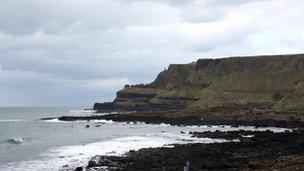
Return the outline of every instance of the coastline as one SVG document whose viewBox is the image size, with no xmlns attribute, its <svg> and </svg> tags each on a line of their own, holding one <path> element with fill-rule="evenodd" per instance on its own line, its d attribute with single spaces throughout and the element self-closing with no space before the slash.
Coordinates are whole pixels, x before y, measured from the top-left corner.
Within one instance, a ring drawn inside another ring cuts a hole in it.
<svg viewBox="0 0 304 171">
<path fill-rule="evenodd" d="M 200 143 L 172 144 L 171 148 L 166 147 L 152 148 L 144 148 L 137 151 L 132 150 L 122 156 L 106 156 L 98 155 L 89 160 L 87 166 L 74 168 L 80 170 L 85 168 L 88 170 L 181 170 L 188 160 L 191 166 L 195 170 L 219 170 L 224 169 L 239 170 L 264 169 L 268 170 L 279 169 L 303 169 L 304 155 L 304 150 L 296 150 L 304 147 L 304 137 L 302 115 L 298 113 L 277 113 L 274 111 L 259 110 L 259 112 L 248 111 L 239 109 L 227 112 L 226 110 L 219 109 L 215 111 L 197 110 L 148 111 L 142 112 L 117 113 L 101 115 L 97 113 L 91 116 L 63 116 L 58 118 L 59 121 L 72 121 L 109 120 L 116 122 L 143 122 L 149 124 L 159 124 L 163 123 L 172 125 L 189 126 L 197 125 L 198 126 L 207 125 L 207 127 L 212 127 L 212 125 L 229 125 L 232 127 L 246 126 L 263 127 L 271 127 L 292 128 L 292 132 L 287 131 L 282 133 L 277 133 L 269 131 L 228 131 L 227 133 L 219 131 L 211 132 L 190 132 L 192 137 L 203 138 L 220 138 L 231 142 L 206 144 Z M 294 160 L 290 165 L 289 160 Z M 243 152 L 248 150 L 248 154 Z"/>
<path fill-rule="evenodd" d="M 135 151 L 129 151 L 126 155 L 121 157 L 113 156 L 94 156 L 88 163 L 86 170 L 103 170 L 105 165 L 107 170 L 126 170 L 130 171 L 141 170 L 182 170 L 188 161 L 190 170 L 299 170 L 304 169 L 304 149 L 302 148 L 304 144 L 303 140 L 304 132 L 302 131 L 298 131 L 278 133 L 274 133 L 270 131 L 259 132 L 251 131 L 234 131 L 226 133 L 226 138 L 237 138 L 236 134 L 249 134 L 252 136 L 243 136 L 239 142 L 214 143 L 208 144 L 199 143 L 191 144 L 177 144 L 172 148 L 146 148 Z M 211 133 L 213 137 L 222 137 L 220 132 Z M 201 134 L 197 133 L 192 136 L 198 136 Z M 205 137 L 209 137 L 205 135 L 205 133 L 201 133 Z"/>
<path fill-rule="evenodd" d="M 276 133 L 267 131 L 262 132 L 249 132 L 243 131 L 226 133 L 222 132 L 209 133 L 205 132 L 197 132 L 192 136 L 205 137 L 220 137 L 224 139 L 236 138 L 235 142 L 209 144 L 196 144 L 176 145 L 172 148 L 162 148 L 144 149 L 130 152 L 121 157 L 113 157 L 97 156 L 90 160 L 87 168 L 91 169 L 97 166 L 96 170 L 102 170 L 102 166 L 109 167 L 104 170 L 182 170 L 186 161 L 190 160 L 192 170 L 250 170 L 254 169 L 263 170 L 303 170 L 303 158 L 304 154 L 303 147 L 304 138 L 302 129 L 304 128 L 304 78 L 304 54 L 295 55 L 248 56 L 240 58 L 236 57 L 209 59 L 204 58 L 187 64 L 172 64 L 166 69 L 158 74 L 154 81 L 148 84 L 126 85 L 116 93 L 116 97 L 112 102 L 96 103 L 92 108 L 98 112 L 94 116 L 77 117 L 65 116 L 57 118 L 62 121 L 110 120 L 116 122 L 141 122 L 155 124 L 165 124 L 185 126 L 195 125 L 199 126 L 204 125 L 229 125 L 233 127 L 245 126 L 264 127 L 275 127 L 292 128 L 293 132 Z M 135 111 L 137 112 L 99 115 L 98 113 L 105 111 Z"/>
<path fill-rule="evenodd" d="M 110 114 L 100 115 L 98 114 L 90 116 L 63 116 L 58 118 L 58 120 L 63 121 L 76 121 L 80 120 L 84 121 L 89 120 L 111 120 L 117 122 L 142 122 L 154 124 L 159 124 L 163 123 L 173 125 L 218 125 L 249 126 L 265 127 L 270 126 L 275 127 L 298 128 L 304 128 L 303 115 L 299 113 L 292 113 L 288 114 L 282 113 L 277 113 L 273 111 L 266 111 L 268 112 L 261 111 L 257 113 L 250 112 L 242 113 L 236 111 L 234 112 L 226 112 L 222 110 L 216 111 L 194 110 L 175 110 L 173 111 L 149 111 L 143 112 L 121 113 Z"/>
</svg>

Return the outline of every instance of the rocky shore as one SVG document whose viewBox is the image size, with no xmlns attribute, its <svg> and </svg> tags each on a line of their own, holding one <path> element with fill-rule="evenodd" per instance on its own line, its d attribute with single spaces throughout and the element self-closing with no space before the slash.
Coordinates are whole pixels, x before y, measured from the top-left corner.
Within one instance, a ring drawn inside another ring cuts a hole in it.
<svg viewBox="0 0 304 171">
<path fill-rule="evenodd" d="M 299 170 L 304 169 L 304 131 L 302 129 L 304 125 L 303 120 L 303 115 L 297 112 L 283 113 L 276 112 L 260 105 L 246 105 L 242 106 L 215 108 L 211 110 L 193 110 L 187 109 L 181 110 L 159 111 L 141 111 L 125 113 L 105 114 L 107 115 L 97 113 L 91 116 L 65 116 L 57 118 L 62 121 L 93 120 L 110 120 L 118 122 L 141 122 L 157 124 L 164 123 L 175 125 L 230 125 L 237 127 L 241 125 L 246 126 L 266 127 L 271 126 L 278 127 L 293 128 L 294 132 L 275 133 L 268 131 L 261 132 L 247 131 L 238 131 L 222 132 L 218 131 L 212 132 L 190 132 L 191 136 L 199 138 L 217 138 L 229 140 L 237 140 L 240 142 L 235 142 L 208 144 L 188 144 L 180 145 L 176 144 L 173 148 L 153 148 L 143 149 L 136 151 L 131 151 L 122 157 L 112 156 L 95 156 L 87 163 L 86 170 L 172 170 L 182 170 L 188 160 L 190 166 L 190 170 Z M 85 169 L 79 166 L 78 170 Z"/>
<path fill-rule="evenodd" d="M 120 122 L 141 122 L 157 124 L 164 123 L 175 125 L 219 125 L 269 127 L 267 126 L 299 129 L 304 128 L 304 54 L 235 57 L 212 59 L 202 59 L 186 64 L 172 64 L 158 75 L 154 81 L 147 84 L 127 85 L 116 93 L 116 97 L 113 102 L 95 103 L 93 108 L 97 113 L 91 116 L 68 116 L 58 117 L 60 121 L 94 120 L 102 119 Z M 304 170 L 304 132 L 298 129 L 292 132 L 274 133 L 269 131 L 263 132 L 238 131 L 234 132 L 193 132 L 191 136 L 198 137 L 223 138 L 229 140 L 237 139 L 239 142 L 207 144 L 194 144 L 176 145 L 172 148 L 164 148 L 142 149 L 138 151 L 131 151 L 122 157 L 106 156 L 97 156 L 90 160 L 86 168 L 92 170 L 182 170 L 188 160 L 191 170 Z M 97 114 L 116 110 L 117 114 Z"/>
<path fill-rule="evenodd" d="M 139 112 L 109 114 L 103 115 L 98 114 L 90 116 L 65 116 L 57 118 L 62 121 L 91 120 L 97 120 L 101 119 L 110 120 L 118 122 L 141 122 L 157 124 L 164 123 L 175 125 L 231 125 L 235 127 L 242 125 L 246 126 L 266 127 L 271 126 L 278 127 L 293 128 L 293 132 L 274 133 L 269 131 L 260 132 L 256 131 L 246 131 L 242 130 L 238 131 L 223 132 L 219 131 L 211 132 L 190 132 L 192 137 L 203 138 L 217 138 L 229 140 L 237 140 L 240 142 L 235 142 L 208 144 L 203 144 L 199 143 L 193 144 L 175 144 L 173 148 L 153 148 L 143 149 L 136 151 L 131 151 L 122 157 L 112 156 L 95 156 L 87 163 L 86 170 L 167 170 L 182 170 L 188 160 L 190 164 L 190 170 L 300 170 L 304 169 L 304 147 L 303 114 L 294 112 L 292 113 L 277 113 L 271 110 L 266 109 L 262 109 L 257 106 L 248 108 L 239 106 L 235 108 L 219 108 L 211 111 L 203 110 L 183 110 Z M 79 166 L 78 170 L 85 169 Z"/>
<path fill-rule="evenodd" d="M 275 170 L 304 170 L 304 132 L 301 130 L 296 130 L 292 132 L 275 133 L 268 131 L 263 132 L 245 131 L 234 131 L 225 133 L 225 135 L 221 132 L 204 132 L 200 133 L 196 132 L 191 134 L 196 137 L 206 137 L 232 139 L 239 138 L 239 142 L 218 143 L 210 144 L 192 144 L 176 145 L 172 148 L 149 148 L 136 151 L 131 151 L 122 157 L 106 156 L 96 156 L 89 161 L 86 167 L 89 170 L 125 170 L 129 171 L 142 170 L 162 170 L 171 171 L 182 170 L 188 161 L 190 170 Z"/>
<path fill-rule="evenodd" d="M 277 127 L 300 128 L 304 127 L 304 116 L 300 113 L 279 113 L 272 111 L 259 109 L 257 108 L 253 110 L 249 109 L 235 108 L 234 110 L 227 108 L 220 108 L 209 111 L 205 110 L 184 110 L 162 111 L 153 111 L 139 112 L 123 113 L 100 115 L 98 114 L 90 116 L 63 116 L 58 118 L 59 120 L 64 121 L 91 120 L 96 120 L 101 119 L 110 120 L 118 122 L 142 122 L 156 124 L 164 123 L 174 125 L 233 125 L 254 126 L 263 127 L 270 126 Z"/>
<path fill-rule="evenodd" d="M 96 156 L 91 159 L 85 167 L 87 170 L 135 170 L 182 170 L 188 160 L 190 166 L 190 170 L 288 170 L 300 170 L 304 169 L 304 130 L 303 114 L 296 112 L 279 112 L 272 110 L 264 105 L 257 104 L 229 106 L 214 108 L 210 110 L 186 109 L 163 111 L 148 111 L 126 112 L 111 114 L 97 114 L 89 116 L 63 116 L 58 118 L 58 120 L 65 121 L 76 121 L 81 120 L 85 121 L 94 120 L 110 120 L 118 122 L 141 122 L 157 124 L 164 123 L 175 125 L 230 125 L 234 127 L 243 126 L 270 127 L 268 126 L 278 127 L 293 128 L 294 132 L 275 133 L 268 131 L 261 132 L 245 131 L 238 131 L 222 132 L 218 131 L 212 132 L 190 132 L 191 136 L 199 138 L 217 138 L 229 140 L 237 140 L 240 142 L 235 142 L 208 144 L 197 143 L 193 144 L 176 145 L 172 148 L 153 148 L 143 149 L 136 151 L 131 151 L 122 157 L 112 156 Z M 79 167 L 75 170 L 83 170 L 84 167 Z"/>
</svg>

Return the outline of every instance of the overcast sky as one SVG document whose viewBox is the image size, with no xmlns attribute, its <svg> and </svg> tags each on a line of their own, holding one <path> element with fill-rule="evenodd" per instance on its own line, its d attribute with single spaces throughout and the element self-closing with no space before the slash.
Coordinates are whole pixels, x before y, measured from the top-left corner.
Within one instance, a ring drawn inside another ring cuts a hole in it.
<svg viewBox="0 0 304 171">
<path fill-rule="evenodd" d="M 122 88 L 124 84 L 147 83 L 152 81 L 158 73 L 171 63 L 186 63 L 194 61 L 199 58 L 263 54 L 297 53 L 304 52 L 304 0 L 298 0 L 166 0 L 153 0 L 149 1 L 141 0 L 0 0 L 0 106 L 38 106 L 91 105 L 97 101 L 102 102 L 114 99 L 116 91 Z"/>
</svg>

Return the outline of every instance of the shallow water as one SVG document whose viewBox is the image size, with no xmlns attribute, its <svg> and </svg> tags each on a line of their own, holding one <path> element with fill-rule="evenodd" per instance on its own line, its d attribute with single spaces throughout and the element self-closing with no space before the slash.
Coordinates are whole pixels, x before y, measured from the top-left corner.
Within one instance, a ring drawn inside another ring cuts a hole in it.
<svg viewBox="0 0 304 171">
<path fill-rule="evenodd" d="M 254 127 L 248 127 L 232 128 L 229 126 L 215 126 L 211 127 L 203 126 L 198 127 L 196 126 L 171 126 L 167 124 L 163 124 L 125 123 L 118 123 L 110 121 L 70 122 L 61 122 L 56 119 L 45 121 L 38 120 L 39 118 L 50 117 L 55 117 L 65 115 L 91 115 L 93 111 L 87 111 L 81 110 L 85 107 L 60 107 L 56 108 L 0 108 L 0 170 L 57 170 L 62 169 L 64 165 L 68 164 L 70 168 L 81 165 L 85 165 L 90 158 L 97 154 L 110 155 L 122 155 L 131 149 L 136 150 L 141 148 L 166 146 L 170 148 L 170 144 L 177 143 L 189 143 L 200 142 L 204 143 L 223 142 L 226 140 L 203 138 L 199 139 L 190 137 L 188 132 L 193 131 L 210 131 L 221 130 L 223 131 L 245 129 L 243 130 L 254 130 Z M 274 131 L 285 131 L 281 128 L 258 128 L 262 130 L 270 129 Z M 90 128 L 85 128 L 86 125 L 90 125 Z"/>
</svg>

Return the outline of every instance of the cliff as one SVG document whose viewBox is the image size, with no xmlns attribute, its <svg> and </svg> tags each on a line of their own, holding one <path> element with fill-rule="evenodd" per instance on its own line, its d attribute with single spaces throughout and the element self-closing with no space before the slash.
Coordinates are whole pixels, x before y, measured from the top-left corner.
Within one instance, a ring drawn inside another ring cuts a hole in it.
<svg viewBox="0 0 304 171">
<path fill-rule="evenodd" d="M 300 83 L 300 84 L 296 86 L 294 90 L 293 90 L 287 95 L 274 105 L 273 108 L 278 110 L 290 112 L 298 112 L 300 111 L 304 113 L 304 83 Z"/>
<path fill-rule="evenodd" d="M 215 59 L 200 59 L 195 62 L 187 64 L 171 64 L 168 69 L 159 73 L 156 79 L 151 83 L 131 86 L 127 85 L 121 90 L 117 92 L 117 96 L 113 103 L 96 103 L 93 109 L 100 110 L 145 110 L 172 110 L 190 108 L 209 110 L 215 108 L 226 106 L 262 104 L 279 111 L 291 109 L 293 110 L 304 109 L 303 98 L 304 66 L 304 54 L 296 54 L 294 55 L 254 56 L 240 57 L 234 57 Z"/>
</svg>

